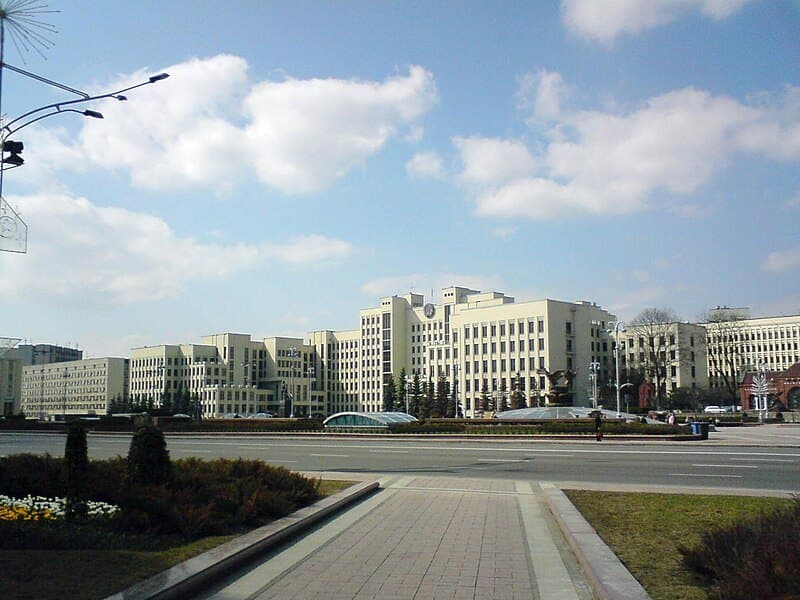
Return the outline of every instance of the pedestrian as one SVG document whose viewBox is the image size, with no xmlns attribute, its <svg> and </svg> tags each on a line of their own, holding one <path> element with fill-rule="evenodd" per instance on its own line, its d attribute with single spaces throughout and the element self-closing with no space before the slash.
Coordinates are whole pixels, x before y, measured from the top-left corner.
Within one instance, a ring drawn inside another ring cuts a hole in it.
<svg viewBox="0 0 800 600">
<path fill-rule="evenodd" d="M 595 429 L 596 439 L 598 442 L 602 441 L 602 417 L 600 412 L 595 413 L 595 426 L 594 424 Z"/>
<path fill-rule="evenodd" d="M 668 425 L 673 426 L 675 425 L 675 414 L 670 412 L 668 416 Z"/>
</svg>

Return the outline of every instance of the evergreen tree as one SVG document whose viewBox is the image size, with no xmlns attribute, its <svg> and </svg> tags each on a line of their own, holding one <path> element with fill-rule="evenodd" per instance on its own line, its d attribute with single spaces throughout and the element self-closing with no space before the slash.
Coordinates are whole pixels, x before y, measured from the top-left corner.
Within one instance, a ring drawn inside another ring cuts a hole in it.
<svg viewBox="0 0 800 600">
<path fill-rule="evenodd" d="M 446 383 L 443 377 L 439 376 L 435 385 L 435 395 L 431 411 L 432 418 L 443 418 L 446 414 L 448 397 L 447 396 Z"/>
<path fill-rule="evenodd" d="M 181 384 L 178 395 L 179 399 L 178 402 L 181 414 L 189 414 L 191 397 L 188 388 Z"/>
<path fill-rule="evenodd" d="M 84 501 L 86 493 L 88 474 L 88 457 L 86 433 L 79 422 L 73 422 L 69 425 L 66 443 L 65 452 L 64 468 L 66 484 L 66 520 L 72 520 L 76 517 L 85 514 L 86 507 Z"/>
<path fill-rule="evenodd" d="M 433 384 L 430 380 L 423 384 L 423 392 L 420 397 L 419 414 L 419 418 L 424 420 L 431 417 L 434 393 L 434 388 Z"/>
<path fill-rule="evenodd" d="M 137 428 L 132 438 L 127 459 L 128 478 L 131 483 L 138 483 L 147 485 L 167 483 L 171 478 L 172 471 L 170 459 L 163 433 L 152 424 L 148 423 Z"/>
<path fill-rule="evenodd" d="M 202 404 L 201 399 L 199 393 L 195 391 L 192 393 L 191 400 L 191 407 L 190 405 L 191 412 L 186 414 L 189 414 L 199 421 L 202 420 Z"/>
<path fill-rule="evenodd" d="M 480 410 L 485 413 L 489 413 L 493 410 L 491 398 L 489 394 L 487 380 L 483 379 L 481 390 L 480 403 Z"/>
<path fill-rule="evenodd" d="M 153 410 L 155 406 L 155 402 L 154 398 L 151 396 L 147 398 L 146 402 L 146 406 L 145 406 L 147 411 L 151 411 Z"/>
<path fill-rule="evenodd" d="M 396 391 L 394 378 L 392 374 L 389 374 L 387 383 L 384 385 L 383 396 L 383 404 L 382 408 L 384 412 L 390 412 L 394 410 L 395 405 Z"/>
<path fill-rule="evenodd" d="M 500 412 L 508 410 L 507 397 L 507 391 L 506 380 L 502 377 L 500 381 L 500 386 L 498 402 L 498 412 Z"/>
<path fill-rule="evenodd" d="M 518 375 L 514 381 L 514 388 L 511 395 L 510 404 L 510 409 L 513 410 L 524 408 L 525 402 L 524 395 L 520 388 L 520 383 Z"/>
<path fill-rule="evenodd" d="M 394 410 L 398 412 L 406 412 L 406 397 L 407 393 L 406 374 L 405 367 L 401 371 L 397 384 L 397 392 Z"/>
<path fill-rule="evenodd" d="M 449 392 L 444 416 L 448 418 L 455 418 L 457 413 L 456 400 L 456 386 L 451 386 L 450 394 Z M 448 384 L 449 387 L 449 381 Z"/>
<path fill-rule="evenodd" d="M 421 383 L 420 384 L 419 374 L 415 374 L 412 381 L 410 404 L 410 413 L 419 419 L 420 409 Z"/>
<path fill-rule="evenodd" d="M 165 392 L 162 396 L 161 407 L 168 411 L 172 411 L 173 405 L 170 393 Z"/>
</svg>

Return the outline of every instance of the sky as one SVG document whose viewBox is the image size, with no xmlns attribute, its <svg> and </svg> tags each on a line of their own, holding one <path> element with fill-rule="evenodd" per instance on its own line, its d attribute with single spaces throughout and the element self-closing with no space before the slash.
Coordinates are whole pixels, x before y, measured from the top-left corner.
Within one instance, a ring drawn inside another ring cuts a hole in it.
<svg viewBox="0 0 800 600">
<path fill-rule="evenodd" d="M 524 299 L 590 300 L 628 320 L 645 307 L 668 307 L 689 321 L 715 305 L 748 306 L 755 315 L 800 314 L 800 2 L 791 0 L 449 1 L 155 1 L 151 2 L 41 1 L 55 12 L 36 16 L 56 29 L 45 48 L 22 49 L 6 34 L 5 62 L 94 95 L 115 91 L 167 71 L 168 79 L 127 92 L 128 101 L 102 100 L 86 106 L 103 113 L 103 120 L 56 114 L 13 135 L 25 144 L 25 166 L 5 173 L 3 195 L 29 225 L 27 254 L 0 253 L 0 335 L 42 343 L 79 345 L 87 356 L 126 356 L 133 346 L 198 342 L 201 335 L 231 331 L 262 337 L 356 328 L 359 309 L 376 306 L 380 297 L 414 291 L 435 302 L 449 284 L 499 291 Z M 75 96 L 5 69 L 1 111 L 6 119 Z"/>
</svg>

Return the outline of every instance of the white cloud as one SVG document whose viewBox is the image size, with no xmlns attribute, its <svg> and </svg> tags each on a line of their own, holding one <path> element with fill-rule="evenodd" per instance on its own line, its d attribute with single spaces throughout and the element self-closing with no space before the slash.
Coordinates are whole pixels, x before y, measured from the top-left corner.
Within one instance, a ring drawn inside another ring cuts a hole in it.
<svg viewBox="0 0 800 600">
<path fill-rule="evenodd" d="M 492 184 L 513 178 L 532 174 L 536 167 L 536 162 L 524 143 L 516 140 L 507 140 L 495 138 L 471 137 L 456 137 L 453 141 L 459 153 L 460 158 L 463 164 L 463 169 L 459 177 L 464 183 L 485 185 Z"/>
<path fill-rule="evenodd" d="M 770 253 L 761 265 L 762 269 L 766 271 L 777 272 L 785 271 L 800 267 L 800 247 L 795 247 L 784 250 Z"/>
<path fill-rule="evenodd" d="M 423 126 L 416 125 L 411 127 L 407 134 L 405 136 L 405 140 L 410 143 L 414 144 L 419 142 L 423 139 L 425 131 Z"/>
<path fill-rule="evenodd" d="M 603 2 L 595 0 L 562 0 L 562 20 L 569 30 L 583 38 L 604 42 L 611 42 L 618 36 L 624 34 L 634 34 L 670 23 L 685 13 L 692 11 L 700 11 L 706 17 L 716 20 L 722 20 L 737 12 L 746 4 L 755 0 L 616 0 L 612 2 Z"/>
<path fill-rule="evenodd" d="M 428 178 L 441 179 L 445 177 L 445 170 L 443 166 L 442 160 L 438 153 L 434 151 L 415 154 L 406 164 L 406 171 L 408 175 L 414 178 Z"/>
<path fill-rule="evenodd" d="M 520 77 L 517 95 L 520 108 L 532 111 L 532 120 L 546 120 L 557 119 L 561 114 L 563 105 L 569 94 L 567 87 L 560 73 L 539 69 L 534 73 L 530 73 Z"/>
<path fill-rule="evenodd" d="M 465 287 L 482 291 L 489 291 L 502 290 L 503 282 L 499 277 L 449 273 L 416 273 L 405 275 L 380 278 L 365 282 L 361 287 L 361 292 L 373 298 L 384 297 L 394 295 L 404 295 L 412 291 L 426 296 L 426 300 L 430 300 L 430 293 L 432 289 L 438 302 L 442 288 L 453 286 Z"/>
<path fill-rule="evenodd" d="M 407 74 L 390 76 L 382 82 L 336 79 L 316 79 L 249 82 L 246 60 L 233 55 L 220 55 L 207 59 L 195 59 L 165 68 L 171 78 L 129 93 L 129 102 L 103 101 L 98 107 L 107 117 L 101 121 L 85 120 L 76 148 L 60 152 L 60 167 L 73 168 L 78 154 L 104 168 L 125 170 L 137 187 L 156 189 L 205 189 L 218 193 L 230 192 L 241 179 L 253 173 L 265 184 L 288 194 L 309 193 L 323 189 L 380 151 L 390 139 L 410 129 L 412 136 L 422 134 L 416 123 L 438 100 L 433 74 L 419 66 L 410 66 Z M 147 72 L 140 71 L 111 83 L 103 89 L 119 89 L 147 79 Z"/>
<path fill-rule="evenodd" d="M 701 218 L 707 211 L 686 201 L 674 201 L 671 197 L 688 195 L 710 180 L 737 153 L 754 154 L 786 161 L 800 159 L 800 92 L 790 85 L 782 94 L 768 97 L 772 104 L 755 106 L 692 88 L 685 88 L 650 98 L 640 107 L 625 114 L 596 111 L 565 112 L 542 137 L 540 153 L 534 157 L 521 141 L 490 138 L 456 138 L 454 142 L 463 167 L 458 179 L 472 194 L 478 215 L 501 218 L 524 217 L 534 219 L 547 219 L 586 214 L 612 215 L 629 213 L 646 209 L 655 191 L 666 191 L 675 212 Z M 757 135 L 768 129 L 770 136 Z"/>
<path fill-rule="evenodd" d="M 96 206 L 86 199 L 62 194 L 42 194 L 13 199 L 19 205 L 30 228 L 27 255 L 0 255 L 5 280 L 15 282 L 0 288 L 0 295 L 12 301 L 25 302 L 48 300 L 96 306 L 119 305 L 178 296 L 189 282 L 223 279 L 271 260 L 279 262 L 313 264 L 321 260 L 338 259 L 347 256 L 351 249 L 349 243 L 316 235 L 297 238 L 285 244 L 265 243 L 257 245 L 240 243 L 227 245 L 200 242 L 188 237 L 179 237 L 161 218 L 120 208 Z"/>
</svg>

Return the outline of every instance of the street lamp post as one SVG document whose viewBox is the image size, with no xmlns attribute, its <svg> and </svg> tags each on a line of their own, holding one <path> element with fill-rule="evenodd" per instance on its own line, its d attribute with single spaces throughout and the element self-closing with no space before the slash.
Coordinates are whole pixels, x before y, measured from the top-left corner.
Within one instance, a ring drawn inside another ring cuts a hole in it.
<svg viewBox="0 0 800 600">
<path fill-rule="evenodd" d="M 458 392 L 458 377 L 460 364 L 455 362 L 453 366 L 454 372 L 454 413 L 453 417 L 457 419 L 458 417 L 458 407 L 459 403 Z"/>
<path fill-rule="evenodd" d="M 69 375 L 66 366 L 62 375 L 63 381 L 63 389 L 62 412 L 62 422 L 66 423 L 66 418 L 67 396 L 67 380 Z"/>
<path fill-rule="evenodd" d="M 615 321 L 612 329 L 606 330 L 610 333 L 612 330 L 614 334 L 614 339 L 615 375 L 615 385 L 617 409 L 616 414 L 616 418 L 620 418 L 621 414 L 620 399 L 621 385 L 620 387 L 619 358 L 620 350 L 622 346 L 619 340 L 619 333 L 625 331 L 625 324 L 621 321 Z"/>
<path fill-rule="evenodd" d="M 307 416 L 311 419 L 312 396 L 313 384 L 312 378 L 315 376 L 315 367 L 310 365 L 307 369 L 308 380 L 308 412 Z"/>
<path fill-rule="evenodd" d="M 406 374 L 404 382 L 406 394 L 405 393 L 406 414 L 410 414 L 409 409 L 409 398 L 411 386 L 411 381 L 410 377 Z"/>
<path fill-rule="evenodd" d="M 597 401 L 597 381 L 598 375 L 600 368 L 600 362 L 591 362 L 589 365 L 590 374 L 590 378 L 592 383 L 592 401 L 593 409 L 597 409 L 598 404 Z"/>
<path fill-rule="evenodd" d="M 290 368 L 291 368 L 289 397 L 290 403 L 290 413 L 289 418 L 294 418 L 294 386 L 295 370 L 296 366 L 294 361 L 298 358 L 300 354 L 296 347 L 288 350 L 287 356 L 291 359 Z"/>
</svg>

